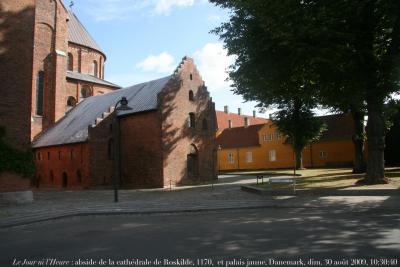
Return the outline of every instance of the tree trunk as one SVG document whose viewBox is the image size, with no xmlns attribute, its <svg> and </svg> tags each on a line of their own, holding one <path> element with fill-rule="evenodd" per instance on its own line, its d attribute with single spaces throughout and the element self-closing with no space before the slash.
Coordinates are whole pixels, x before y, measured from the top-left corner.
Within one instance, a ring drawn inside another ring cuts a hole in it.
<svg viewBox="0 0 400 267">
<path fill-rule="evenodd" d="M 384 152 L 385 140 L 384 131 L 385 131 L 383 118 L 377 103 L 372 103 L 368 103 L 368 120 L 367 129 L 368 151 L 367 174 L 366 172 L 365 183 L 368 184 L 378 184 L 387 183 L 385 178 L 384 161 Z"/>
<path fill-rule="evenodd" d="M 366 170 L 366 166 L 364 154 L 364 112 L 359 111 L 355 110 L 352 110 L 351 112 L 353 120 L 354 128 L 355 131 L 353 136 L 352 139 L 354 147 L 354 162 L 353 173 L 364 173 Z"/>
<path fill-rule="evenodd" d="M 296 150 L 295 153 L 296 168 L 297 170 L 304 169 L 302 158 L 302 150 Z"/>
</svg>

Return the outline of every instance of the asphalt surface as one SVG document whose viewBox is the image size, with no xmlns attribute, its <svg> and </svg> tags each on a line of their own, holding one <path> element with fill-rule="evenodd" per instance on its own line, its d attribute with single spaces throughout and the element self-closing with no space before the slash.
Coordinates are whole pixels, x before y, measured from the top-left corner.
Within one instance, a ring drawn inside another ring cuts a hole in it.
<svg viewBox="0 0 400 267">
<path fill-rule="evenodd" d="M 263 208 L 248 210 L 183 213 L 179 214 L 119 216 L 91 216 L 67 218 L 4 229 L 0 229 L 0 266 L 163 266 L 301 266 L 300 260 L 307 266 L 347 266 L 379 266 L 377 260 L 387 263 L 383 266 L 400 266 L 400 211 L 396 209 L 387 209 L 350 210 L 331 207 L 332 208 Z M 165 260 L 173 261 L 177 259 L 181 261 L 174 264 Z M 329 265 L 329 260 L 337 260 L 336 265 L 334 261 Z"/>
</svg>

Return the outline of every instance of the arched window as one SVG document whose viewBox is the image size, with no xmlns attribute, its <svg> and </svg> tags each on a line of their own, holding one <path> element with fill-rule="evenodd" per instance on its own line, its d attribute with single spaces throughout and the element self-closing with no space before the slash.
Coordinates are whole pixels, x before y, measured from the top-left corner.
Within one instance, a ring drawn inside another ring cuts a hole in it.
<svg viewBox="0 0 400 267">
<path fill-rule="evenodd" d="M 204 130 L 208 130 L 208 124 L 206 119 L 203 119 L 202 124 L 202 129 Z"/>
<path fill-rule="evenodd" d="M 189 112 L 189 122 L 188 124 L 189 128 L 195 128 L 195 114 L 191 112 L 190 114 Z"/>
<path fill-rule="evenodd" d="M 194 101 L 194 94 L 192 90 L 190 90 L 189 93 L 189 101 Z"/>
<path fill-rule="evenodd" d="M 198 151 L 195 145 L 191 144 L 193 145 L 190 145 L 189 152 L 187 156 L 187 173 L 188 177 L 196 177 L 198 174 Z"/>
<path fill-rule="evenodd" d="M 92 64 L 92 72 L 91 74 L 96 77 L 98 76 L 98 65 L 96 60 L 94 60 Z"/>
<path fill-rule="evenodd" d="M 76 173 L 77 179 L 77 183 L 79 183 L 79 185 L 82 181 L 82 175 L 80 170 L 77 170 Z"/>
<path fill-rule="evenodd" d="M 73 55 L 70 53 L 68 53 L 67 62 L 67 68 L 69 71 L 73 71 Z"/>
<path fill-rule="evenodd" d="M 53 183 L 54 183 L 54 175 L 53 170 L 50 170 L 50 182 Z"/>
<path fill-rule="evenodd" d="M 43 102 L 44 84 L 44 71 L 39 71 L 36 78 L 36 115 L 43 115 Z"/>
<path fill-rule="evenodd" d="M 82 86 L 81 91 L 81 98 L 86 98 L 90 96 L 91 96 L 91 91 L 89 87 L 87 86 Z"/>
<path fill-rule="evenodd" d="M 63 172 L 62 177 L 62 187 L 67 187 L 68 185 L 68 176 L 66 172 Z"/>
<path fill-rule="evenodd" d="M 108 144 L 108 158 L 109 160 L 113 160 L 114 158 L 114 143 L 113 139 L 109 139 Z"/>
<path fill-rule="evenodd" d="M 77 102 L 75 98 L 73 96 L 69 96 L 67 100 L 67 106 L 69 107 L 73 107 L 75 106 Z"/>
</svg>

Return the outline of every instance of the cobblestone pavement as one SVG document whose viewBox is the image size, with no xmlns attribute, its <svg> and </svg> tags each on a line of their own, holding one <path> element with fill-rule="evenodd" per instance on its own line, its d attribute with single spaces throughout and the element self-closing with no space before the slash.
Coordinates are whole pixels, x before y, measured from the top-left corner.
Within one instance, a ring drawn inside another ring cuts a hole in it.
<svg viewBox="0 0 400 267">
<path fill-rule="evenodd" d="M 329 207 L 333 205 L 348 208 L 399 208 L 400 197 L 379 196 L 373 197 L 282 197 L 262 196 L 242 191 L 239 185 L 255 183 L 254 176 L 242 176 L 224 175 L 219 177 L 218 183 L 211 185 L 190 186 L 171 188 L 143 190 L 119 190 L 119 202 L 115 203 L 113 190 L 98 190 L 64 191 L 58 190 L 34 191 L 34 203 L 19 205 L 9 205 L 0 207 L 0 227 L 5 227 L 76 215 L 156 213 L 213 210 L 226 209 L 237 209 L 271 207 Z"/>
</svg>

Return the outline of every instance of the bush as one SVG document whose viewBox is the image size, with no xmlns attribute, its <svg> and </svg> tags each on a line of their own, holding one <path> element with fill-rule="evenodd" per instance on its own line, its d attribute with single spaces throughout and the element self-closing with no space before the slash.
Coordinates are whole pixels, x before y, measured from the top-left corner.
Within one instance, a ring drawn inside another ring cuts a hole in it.
<svg viewBox="0 0 400 267">
<path fill-rule="evenodd" d="M 26 177 L 32 177 L 35 172 L 35 168 L 33 160 L 33 155 L 30 150 L 24 151 L 13 148 L 12 146 L 6 143 L 5 138 L 5 131 L 4 127 L 0 127 L 0 173 L 4 171 L 13 171 Z"/>
</svg>

